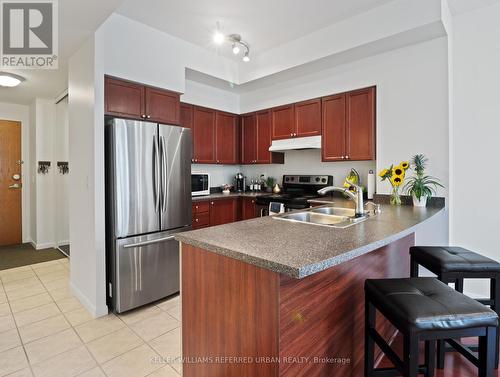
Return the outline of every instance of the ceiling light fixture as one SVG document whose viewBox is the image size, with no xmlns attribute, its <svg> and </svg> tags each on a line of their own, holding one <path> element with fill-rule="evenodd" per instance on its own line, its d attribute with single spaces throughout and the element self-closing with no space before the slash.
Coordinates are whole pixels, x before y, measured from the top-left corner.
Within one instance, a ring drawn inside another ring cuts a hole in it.
<svg viewBox="0 0 500 377">
<path fill-rule="evenodd" d="M 21 76 L 9 73 L 4 72 L 0 72 L 0 86 L 5 87 L 14 87 L 18 86 L 21 82 L 25 80 L 25 78 Z"/>
<path fill-rule="evenodd" d="M 250 61 L 249 54 L 249 44 L 242 40 L 241 36 L 238 34 L 232 34 L 228 35 L 227 40 L 232 43 L 232 50 L 235 55 L 239 54 L 240 51 L 242 46 L 245 50 L 244 55 L 242 59 L 245 63 L 246 62 Z"/>
<path fill-rule="evenodd" d="M 244 50 L 244 54 L 242 58 L 243 62 L 250 62 L 249 52 L 250 54 L 250 47 L 248 43 L 242 40 L 241 36 L 238 34 L 231 34 L 226 36 L 220 32 L 220 28 L 219 21 L 216 24 L 216 30 L 213 36 L 213 41 L 217 44 L 222 44 L 225 40 L 232 44 L 232 51 L 234 55 L 238 55 L 241 51 L 242 47 Z"/>
</svg>

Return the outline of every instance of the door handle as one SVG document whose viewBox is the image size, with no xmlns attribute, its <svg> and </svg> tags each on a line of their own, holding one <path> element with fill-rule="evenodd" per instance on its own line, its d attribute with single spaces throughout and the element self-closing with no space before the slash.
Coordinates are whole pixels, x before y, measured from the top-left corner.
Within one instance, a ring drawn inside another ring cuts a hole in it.
<svg viewBox="0 0 500 377">
<path fill-rule="evenodd" d="M 147 241 L 132 244 L 124 245 L 123 248 L 125 249 L 139 247 L 145 246 L 157 243 L 165 242 L 166 241 L 172 240 L 176 237 L 174 235 L 166 237 Z"/>
<path fill-rule="evenodd" d="M 7 187 L 10 189 L 20 189 L 22 187 L 21 184 L 17 183 L 15 183 Z"/>
<path fill-rule="evenodd" d="M 162 170 L 163 178 L 162 176 L 163 184 L 163 190 L 162 188 L 163 195 L 162 212 L 166 212 L 167 202 L 168 193 L 167 168 L 167 164 L 168 162 L 166 152 L 165 137 L 161 135 L 161 144 L 162 166 Z"/>
<path fill-rule="evenodd" d="M 155 180 L 155 212 L 159 212 L 160 200 L 160 179 L 159 175 L 160 171 L 160 166 L 158 146 L 158 139 L 156 135 L 154 135 L 153 138 L 153 146 L 155 158 L 154 176 Z"/>
</svg>

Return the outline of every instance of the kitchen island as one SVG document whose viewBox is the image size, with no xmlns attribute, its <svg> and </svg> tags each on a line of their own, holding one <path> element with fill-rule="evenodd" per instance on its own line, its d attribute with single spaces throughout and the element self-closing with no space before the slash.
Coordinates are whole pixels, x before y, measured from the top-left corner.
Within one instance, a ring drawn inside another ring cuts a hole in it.
<svg viewBox="0 0 500 377">
<path fill-rule="evenodd" d="M 404 277 L 409 275 L 408 248 L 414 244 L 414 232 L 419 225 L 442 210 L 442 208 L 416 208 L 409 206 L 393 207 L 382 204 L 381 213 L 353 226 L 343 229 L 285 221 L 268 217 L 178 234 L 181 243 L 182 263 L 182 337 L 184 365 L 183 376 L 362 376 L 364 348 L 363 334 L 364 300 L 363 284 L 366 278 Z M 388 338 L 395 332 L 387 323 L 381 322 L 377 325 Z M 351 206 L 350 202 L 339 200 L 335 206 Z"/>
</svg>

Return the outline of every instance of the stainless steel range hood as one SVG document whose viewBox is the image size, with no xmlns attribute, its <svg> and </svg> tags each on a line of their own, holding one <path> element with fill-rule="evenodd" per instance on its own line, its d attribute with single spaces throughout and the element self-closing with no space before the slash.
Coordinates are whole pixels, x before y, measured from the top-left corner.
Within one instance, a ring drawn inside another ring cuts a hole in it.
<svg viewBox="0 0 500 377">
<path fill-rule="evenodd" d="M 278 152 L 290 150 L 313 149 L 321 149 L 321 136 L 311 136 L 309 137 L 304 137 L 294 138 L 279 140 L 273 140 L 271 145 L 268 151 L 274 152 Z"/>
</svg>

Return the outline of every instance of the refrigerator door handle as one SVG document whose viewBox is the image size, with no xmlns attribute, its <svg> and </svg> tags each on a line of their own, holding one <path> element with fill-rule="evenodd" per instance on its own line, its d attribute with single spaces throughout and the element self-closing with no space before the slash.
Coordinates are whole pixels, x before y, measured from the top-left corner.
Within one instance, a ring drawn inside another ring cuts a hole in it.
<svg viewBox="0 0 500 377">
<path fill-rule="evenodd" d="M 159 212 L 160 202 L 160 168 L 158 139 L 157 135 L 154 135 L 153 138 L 154 159 L 154 169 L 155 191 L 155 212 Z"/>
<path fill-rule="evenodd" d="M 173 234 L 172 236 L 162 237 L 164 238 L 155 239 L 137 243 L 124 245 L 123 248 L 125 249 L 139 247 L 153 244 L 158 243 L 164 242 L 169 240 L 173 240 L 175 237 Z"/>
<path fill-rule="evenodd" d="M 161 135 L 161 144 L 162 166 L 162 179 L 163 183 L 162 192 L 163 201 L 162 206 L 162 212 L 166 212 L 168 194 L 168 190 L 167 169 L 167 165 L 168 163 L 166 149 L 165 137 Z"/>
</svg>

